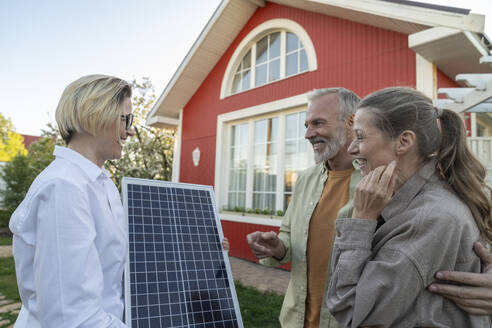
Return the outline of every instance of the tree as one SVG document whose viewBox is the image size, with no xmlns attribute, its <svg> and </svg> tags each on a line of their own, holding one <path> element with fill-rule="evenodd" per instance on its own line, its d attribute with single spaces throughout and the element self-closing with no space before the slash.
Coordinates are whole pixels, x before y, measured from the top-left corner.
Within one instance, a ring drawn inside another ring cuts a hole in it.
<svg viewBox="0 0 492 328">
<path fill-rule="evenodd" d="M 5 189 L 0 190 L 0 194 L 3 196 L 2 205 L 2 211 L 0 217 L 0 228 L 6 227 L 10 217 L 14 211 L 24 198 L 27 191 L 33 180 L 32 173 L 27 156 L 20 154 L 11 159 L 11 161 L 6 163 L 0 171 L 0 176 L 4 181 L 5 185 Z"/>
<path fill-rule="evenodd" d="M 54 158 L 53 152 L 55 140 L 48 136 L 45 136 L 30 145 L 27 155 L 21 154 L 16 155 L 11 161 L 6 163 L 0 171 L 0 178 L 5 182 L 5 188 L 0 190 L 0 194 L 3 198 L 2 205 L 3 210 L 0 214 L 0 228 L 8 226 L 8 220 L 18 206 L 24 198 L 29 188 L 36 177 L 42 170 L 51 163 Z"/>
<path fill-rule="evenodd" d="M 7 162 L 13 159 L 17 154 L 26 155 L 27 151 L 23 143 L 23 137 L 19 134 L 15 132 L 13 125 L 10 119 L 6 119 L 1 113 L 0 116 L 0 162 Z"/>
<path fill-rule="evenodd" d="M 174 131 L 170 130 L 163 130 L 146 126 L 145 120 L 155 99 L 155 92 L 149 78 L 143 78 L 141 82 L 135 80 L 132 82 L 133 96 L 132 101 L 135 118 L 133 127 L 135 131 L 135 135 L 127 140 L 124 146 L 121 159 L 106 162 L 105 167 L 112 175 L 114 181 L 118 188 L 120 188 L 122 176 L 150 179 L 163 180 L 171 180 L 174 140 Z"/>
<path fill-rule="evenodd" d="M 31 170 L 32 170 L 33 179 L 51 163 L 55 158 L 53 154 L 54 148 L 57 143 L 55 138 L 51 136 L 43 131 L 42 138 L 31 144 L 29 148 L 27 156 Z"/>
</svg>

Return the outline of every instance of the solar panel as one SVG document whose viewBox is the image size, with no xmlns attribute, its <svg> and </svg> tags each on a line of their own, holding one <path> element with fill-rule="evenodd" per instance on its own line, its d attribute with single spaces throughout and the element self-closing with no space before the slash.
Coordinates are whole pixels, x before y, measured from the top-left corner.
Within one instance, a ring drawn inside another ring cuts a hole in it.
<svg viewBox="0 0 492 328">
<path fill-rule="evenodd" d="M 229 261 L 227 256 L 221 245 L 223 235 L 214 200 L 212 187 L 207 186 L 130 178 L 124 178 L 122 184 L 123 201 L 128 220 L 129 250 L 127 265 L 125 272 L 125 321 L 128 326 L 134 328 L 175 327 L 243 327 Z"/>
</svg>

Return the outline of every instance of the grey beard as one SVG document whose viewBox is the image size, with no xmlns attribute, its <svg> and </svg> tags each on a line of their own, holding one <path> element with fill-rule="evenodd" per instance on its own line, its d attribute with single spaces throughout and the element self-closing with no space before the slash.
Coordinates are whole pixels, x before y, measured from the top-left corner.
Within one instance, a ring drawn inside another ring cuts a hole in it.
<svg viewBox="0 0 492 328">
<path fill-rule="evenodd" d="M 340 150 L 345 144 L 346 140 L 345 136 L 343 132 L 343 129 L 339 129 L 337 134 L 338 134 L 336 138 L 330 139 L 332 140 L 322 137 L 317 137 L 309 141 L 312 143 L 318 141 L 323 141 L 325 144 L 325 148 L 323 152 L 314 151 L 314 160 L 316 164 L 332 159 Z"/>
</svg>

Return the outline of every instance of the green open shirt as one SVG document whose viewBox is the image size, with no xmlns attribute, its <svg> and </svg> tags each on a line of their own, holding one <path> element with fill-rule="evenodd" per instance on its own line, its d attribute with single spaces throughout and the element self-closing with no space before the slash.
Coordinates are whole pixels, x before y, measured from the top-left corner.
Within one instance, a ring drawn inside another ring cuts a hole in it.
<svg viewBox="0 0 492 328">
<path fill-rule="evenodd" d="M 293 195 L 280 227 L 279 237 L 286 249 L 286 254 L 281 261 L 271 258 L 262 259 L 259 263 L 270 266 L 276 266 L 291 262 L 291 277 L 285 297 L 279 319 L 283 328 L 304 327 L 305 303 L 307 292 L 307 260 L 306 253 L 309 225 L 312 214 L 321 196 L 329 172 L 324 164 L 319 164 L 302 172 L 296 182 Z M 361 178 L 360 171 L 356 168 L 351 176 L 349 196 L 349 201 L 338 213 L 337 217 L 350 217 L 352 213 L 352 199 L 355 188 Z M 338 327 L 337 323 L 329 312 L 325 302 L 327 282 L 325 289 L 320 317 L 320 327 Z M 326 280 L 328 282 L 331 276 L 329 271 Z"/>
</svg>

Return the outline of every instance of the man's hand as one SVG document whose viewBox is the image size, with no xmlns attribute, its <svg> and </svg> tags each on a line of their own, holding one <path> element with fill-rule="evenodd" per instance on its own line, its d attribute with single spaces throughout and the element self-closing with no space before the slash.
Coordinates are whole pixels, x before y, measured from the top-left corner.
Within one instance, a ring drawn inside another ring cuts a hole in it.
<svg viewBox="0 0 492 328">
<path fill-rule="evenodd" d="M 476 273 L 449 271 L 442 271 L 437 273 L 436 277 L 440 280 L 456 282 L 464 285 L 462 286 L 451 285 L 443 282 L 439 283 L 434 283 L 429 286 L 430 291 L 441 295 L 453 301 L 459 307 L 470 314 L 481 315 L 492 315 L 492 250 L 490 253 L 481 243 L 477 242 L 473 245 L 475 251 L 482 261 L 483 269 L 481 274 Z"/>
<path fill-rule="evenodd" d="M 230 244 L 227 237 L 224 237 L 221 244 L 222 244 L 223 249 L 227 252 L 229 252 L 230 248 Z"/>
<path fill-rule="evenodd" d="M 285 256 L 285 250 L 284 246 L 282 242 L 278 237 L 276 233 L 272 231 L 266 232 L 256 231 L 246 236 L 247 241 L 252 251 L 256 258 L 260 259 L 268 257 L 274 257 L 280 260 Z"/>
</svg>

